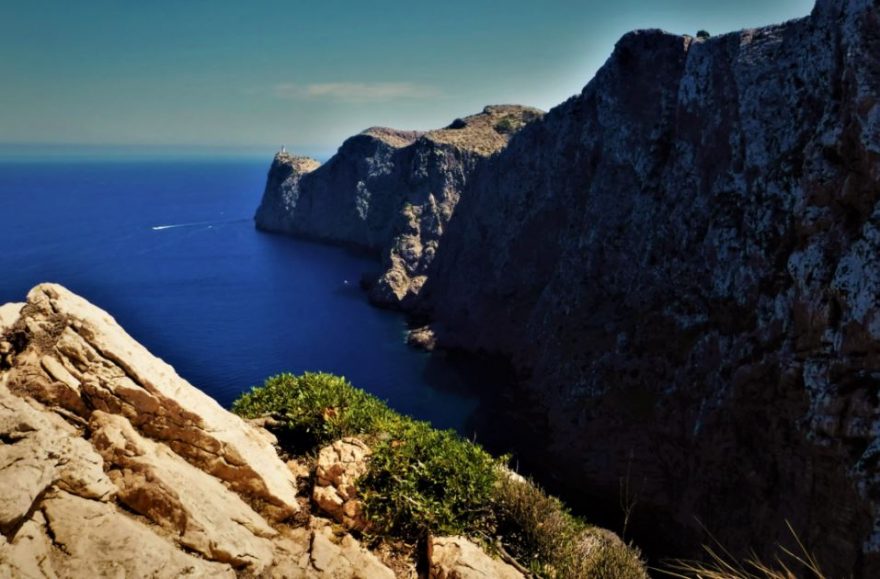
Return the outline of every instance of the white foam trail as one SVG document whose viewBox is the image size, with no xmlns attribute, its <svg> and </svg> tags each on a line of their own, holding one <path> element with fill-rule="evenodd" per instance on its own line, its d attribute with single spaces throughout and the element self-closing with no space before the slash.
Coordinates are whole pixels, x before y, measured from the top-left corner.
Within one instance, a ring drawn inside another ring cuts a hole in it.
<svg viewBox="0 0 880 579">
<path fill-rule="evenodd" d="M 247 219 L 233 219 L 235 220 L 217 221 L 209 221 L 174 224 L 160 225 L 151 227 L 152 231 L 157 231 L 176 228 L 205 226 L 212 227 L 216 225 L 240 222 L 243 221 L 247 221 Z"/>
</svg>

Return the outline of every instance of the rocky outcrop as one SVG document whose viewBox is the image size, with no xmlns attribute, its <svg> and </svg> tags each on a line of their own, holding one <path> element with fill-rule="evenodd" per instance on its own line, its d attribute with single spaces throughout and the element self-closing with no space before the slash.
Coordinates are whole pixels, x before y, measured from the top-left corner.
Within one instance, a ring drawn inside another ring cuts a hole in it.
<svg viewBox="0 0 880 579">
<path fill-rule="evenodd" d="M 512 566 L 488 555 L 474 543 L 463 537 L 438 537 L 432 538 L 430 569 L 429 575 L 431 579 L 483 579 L 487 578 L 504 579 L 524 579 L 525 575 Z"/>
<path fill-rule="evenodd" d="M 263 199 L 255 217 L 257 228 L 364 249 L 380 256 L 384 269 L 374 284 L 371 280 L 370 298 L 380 305 L 398 305 L 418 294 L 445 228 L 459 200 L 460 193 L 477 165 L 503 148 L 511 136 L 543 113 L 535 109 L 513 106 L 489 106 L 479 114 L 456 120 L 447 128 L 424 133 L 373 127 L 345 141 L 335 156 L 321 167 L 314 161 L 281 153 L 276 156 L 269 173 Z"/>
<path fill-rule="evenodd" d="M 362 505 L 357 488 L 355 484 L 358 478 L 366 474 L 368 469 L 367 462 L 372 450 L 358 438 L 345 438 L 321 449 L 318 456 L 316 470 L 316 482 L 312 497 L 318 507 L 348 529 L 364 530 L 366 526 Z"/>
<path fill-rule="evenodd" d="M 880 402 L 880 301 L 880 13 L 870 0 L 820 0 L 809 17 L 776 26 L 699 39 L 649 30 L 628 34 L 584 91 L 527 126 L 470 178 L 430 267 L 417 306 L 433 318 L 432 332 L 439 345 L 502 353 L 517 363 L 530 389 L 546 404 L 555 468 L 581 493 L 618 497 L 623 478 L 632 483 L 642 516 L 662 511 L 660 533 L 694 549 L 708 539 L 701 525 L 736 554 L 771 551 L 777 540 L 793 547 L 786 520 L 832 575 L 876 576 L 880 571 Z"/>
<path fill-rule="evenodd" d="M 107 314 L 59 286 L 47 284 L 32 289 L 26 303 L 0 306 L 0 489 L 0 576 L 25 577 L 232 577 L 236 576 L 366 578 L 395 577 L 394 572 L 347 533 L 336 533 L 326 521 L 306 515 L 296 496 L 296 478 L 276 453 L 274 436 L 237 418 L 187 382 L 131 338 Z"/>
</svg>

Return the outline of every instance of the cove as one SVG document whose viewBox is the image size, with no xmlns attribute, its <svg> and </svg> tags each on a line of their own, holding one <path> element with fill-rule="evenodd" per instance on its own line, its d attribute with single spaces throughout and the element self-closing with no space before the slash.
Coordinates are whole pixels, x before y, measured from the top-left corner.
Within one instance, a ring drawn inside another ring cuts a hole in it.
<svg viewBox="0 0 880 579">
<path fill-rule="evenodd" d="M 405 321 L 401 315 L 371 307 L 357 285 L 362 274 L 376 267 L 375 261 L 338 249 L 257 232 L 251 219 L 262 192 L 267 165 L 264 161 L 83 160 L 75 162 L 2 162 L 0 171 L 0 303 L 23 300 L 28 289 L 41 282 L 59 282 L 110 313 L 137 340 L 174 367 L 185 378 L 227 407 L 240 393 L 278 372 L 326 371 L 346 376 L 352 383 L 384 399 L 396 410 L 467 435 L 467 420 L 479 403 L 462 371 L 439 356 L 422 353 L 404 344 Z"/>
</svg>

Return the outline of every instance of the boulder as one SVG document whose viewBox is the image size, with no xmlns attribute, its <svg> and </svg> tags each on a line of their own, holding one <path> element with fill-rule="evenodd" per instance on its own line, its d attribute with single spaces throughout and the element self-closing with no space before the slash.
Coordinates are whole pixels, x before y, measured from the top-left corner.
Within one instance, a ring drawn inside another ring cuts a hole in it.
<svg viewBox="0 0 880 579">
<path fill-rule="evenodd" d="M 514 567 L 488 555 L 478 546 L 464 537 L 457 536 L 453 537 L 432 537 L 430 564 L 430 579 L 525 579 L 524 575 Z"/>
<path fill-rule="evenodd" d="M 363 517 L 362 506 L 355 484 L 358 478 L 366 474 L 368 468 L 367 464 L 371 451 L 365 443 L 356 438 L 349 437 L 335 442 L 321 449 L 319 453 L 316 470 L 316 483 L 312 497 L 317 506 L 347 528 L 361 530 L 366 529 L 366 522 Z"/>
<path fill-rule="evenodd" d="M 281 461 L 267 436 L 224 409 L 214 400 L 179 377 L 171 367 L 152 355 L 124 331 L 108 314 L 58 285 L 44 284 L 33 289 L 16 325 L 29 335 L 26 349 L 17 355 L 17 362 L 6 377 L 11 390 L 71 412 L 86 420 L 95 409 L 123 416 L 141 433 L 163 443 L 191 464 L 217 477 L 251 499 L 263 501 L 272 506 L 273 518 L 281 519 L 297 511 L 294 477 Z"/>
<path fill-rule="evenodd" d="M 90 418 L 91 442 L 104 459 L 112 480 L 118 489 L 117 498 L 122 504 L 169 531 L 181 545 L 212 560 L 229 563 L 236 567 L 250 566 L 256 573 L 272 560 L 271 538 L 277 535 L 276 531 L 235 493 L 230 492 L 218 479 L 194 467 L 164 445 L 152 441 L 140 435 L 128 421 L 121 416 L 95 411 Z"/>
</svg>

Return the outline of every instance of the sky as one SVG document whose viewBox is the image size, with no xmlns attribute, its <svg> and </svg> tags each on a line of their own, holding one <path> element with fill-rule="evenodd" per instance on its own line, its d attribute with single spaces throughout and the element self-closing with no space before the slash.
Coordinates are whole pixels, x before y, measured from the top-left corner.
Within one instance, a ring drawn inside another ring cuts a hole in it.
<svg viewBox="0 0 880 579">
<path fill-rule="evenodd" d="M 443 127 L 455 118 L 480 111 L 486 104 L 515 103 L 549 109 L 581 90 L 607 58 L 619 36 L 632 29 L 655 28 L 692 35 L 701 28 L 715 34 L 784 21 L 809 14 L 814 0 L 635 0 L 527 1 L 441 0 L 304 1 L 182 0 L 91 0 L 84 2 L 33 0 L 0 0 L 0 151 L 67 145 L 155 150 L 218 149 L 233 151 L 273 151 L 283 143 L 291 150 L 321 157 L 331 153 L 345 138 L 375 124 L 411 130 Z"/>
</svg>

